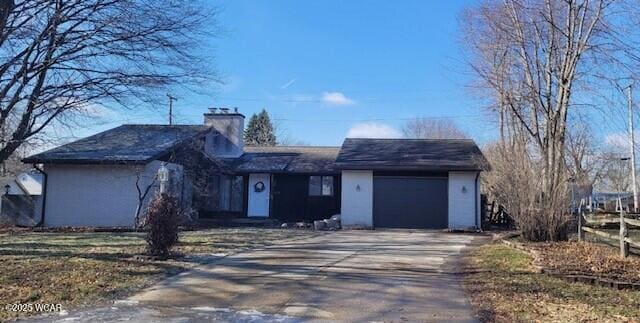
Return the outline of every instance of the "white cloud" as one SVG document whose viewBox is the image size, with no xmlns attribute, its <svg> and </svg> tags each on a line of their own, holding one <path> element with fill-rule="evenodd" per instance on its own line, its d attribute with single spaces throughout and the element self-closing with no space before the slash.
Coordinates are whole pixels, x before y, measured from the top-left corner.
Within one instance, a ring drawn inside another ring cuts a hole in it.
<svg viewBox="0 0 640 323">
<path fill-rule="evenodd" d="M 286 89 L 292 85 L 297 81 L 297 78 L 294 78 L 290 80 L 281 86 L 281 89 Z"/>
<path fill-rule="evenodd" d="M 324 92 L 322 96 L 322 101 L 327 104 L 331 105 L 342 106 L 351 105 L 355 104 L 355 101 L 345 96 L 343 93 L 339 92 Z"/>
<path fill-rule="evenodd" d="M 403 135 L 396 129 L 388 125 L 382 123 L 368 122 L 366 123 L 362 123 L 354 124 L 349 130 L 346 136 L 348 138 L 399 138 Z"/>
<path fill-rule="evenodd" d="M 74 100 L 60 100 L 60 105 L 67 105 L 72 108 L 68 110 L 68 114 L 79 117 L 85 117 L 95 119 L 102 119 L 109 118 L 113 117 L 117 115 L 114 111 L 98 103 L 88 102 L 74 102 Z"/>
<path fill-rule="evenodd" d="M 630 146 L 629 145 L 630 140 L 629 139 L 629 134 L 625 132 L 618 132 L 620 133 L 615 133 L 607 134 L 605 137 L 605 143 L 609 146 L 616 149 L 621 149 L 628 150 Z M 638 139 L 637 135 L 635 139 L 637 145 L 638 143 L 639 137 Z"/>
<path fill-rule="evenodd" d="M 107 108 L 102 105 L 93 103 L 88 103 L 80 105 L 78 111 L 81 115 L 92 118 L 105 118 L 114 116 L 114 112 Z"/>
</svg>

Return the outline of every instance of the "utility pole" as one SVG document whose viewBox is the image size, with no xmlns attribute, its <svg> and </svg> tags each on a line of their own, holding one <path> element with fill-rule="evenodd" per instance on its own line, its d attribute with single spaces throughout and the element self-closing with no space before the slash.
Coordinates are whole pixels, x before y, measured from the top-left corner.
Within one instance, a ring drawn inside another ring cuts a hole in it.
<svg viewBox="0 0 640 323">
<path fill-rule="evenodd" d="M 631 165 L 632 179 L 633 198 L 634 208 L 634 213 L 638 211 L 638 197 L 637 190 L 636 173 L 635 150 L 634 128 L 633 121 L 633 112 L 632 89 L 632 85 L 629 85 L 628 90 L 628 116 L 629 120 L 630 140 Z"/>
<path fill-rule="evenodd" d="M 167 94 L 167 96 L 169 100 L 169 125 L 172 125 L 173 123 L 173 116 L 172 111 L 173 101 L 177 101 L 178 100 L 177 98 L 172 96 L 169 94 Z"/>
</svg>

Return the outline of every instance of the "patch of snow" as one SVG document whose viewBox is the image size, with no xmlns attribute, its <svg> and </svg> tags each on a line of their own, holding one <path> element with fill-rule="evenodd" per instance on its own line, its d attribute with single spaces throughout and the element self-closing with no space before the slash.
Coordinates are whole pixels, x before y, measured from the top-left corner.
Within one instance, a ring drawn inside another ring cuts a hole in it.
<svg viewBox="0 0 640 323">
<path fill-rule="evenodd" d="M 117 300 L 113 302 L 116 307 L 117 305 L 130 306 L 138 305 L 139 303 L 138 301 L 134 300 Z"/>
<path fill-rule="evenodd" d="M 243 310 L 236 312 L 241 315 L 256 316 L 264 316 L 265 314 L 259 311 L 255 310 L 251 309 L 253 310 Z"/>
<path fill-rule="evenodd" d="M 65 318 L 57 321 L 58 322 L 67 322 L 76 321 L 80 320 L 80 317 L 67 317 L 69 318 Z"/>
<path fill-rule="evenodd" d="M 220 308 L 204 306 L 199 306 L 201 307 L 193 307 L 191 308 L 192 310 L 208 312 L 231 312 L 231 309 L 227 308 Z"/>
</svg>

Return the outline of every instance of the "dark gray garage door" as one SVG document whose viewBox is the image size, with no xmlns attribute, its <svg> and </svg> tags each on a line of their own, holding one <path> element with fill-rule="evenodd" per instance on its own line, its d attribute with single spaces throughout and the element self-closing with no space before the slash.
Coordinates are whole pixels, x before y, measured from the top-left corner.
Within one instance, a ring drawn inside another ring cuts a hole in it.
<svg viewBox="0 0 640 323">
<path fill-rule="evenodd" d="M 419 228 L 440 229 L 448 227 L 448 201 L 447 197 L 448 181 L 446 177 L 409 177 L 387 176 L 374 176 L 373 214 L 375 227 L 390 228 Z"/>
</svg>

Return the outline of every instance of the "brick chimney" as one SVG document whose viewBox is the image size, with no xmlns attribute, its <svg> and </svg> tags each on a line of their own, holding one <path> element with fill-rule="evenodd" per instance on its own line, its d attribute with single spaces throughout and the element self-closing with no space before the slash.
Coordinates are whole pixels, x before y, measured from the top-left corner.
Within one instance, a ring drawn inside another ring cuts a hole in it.
<svg viewBox="0 0 640 323">
<path fill-rule="evenodd" d="M 245 116 L 238 112 L 238 108 L 234 108 L 231 112 L 229 108 L 210 108 L 208 112 L 204 114 L 204 124 L 212 127 L 215 131 L 207 136 L 205 146 L 205 151 L 213 156 L 231 158 L 239 157 L 243 152 L 243 148 L 244 122 Z"/>
</svg>

